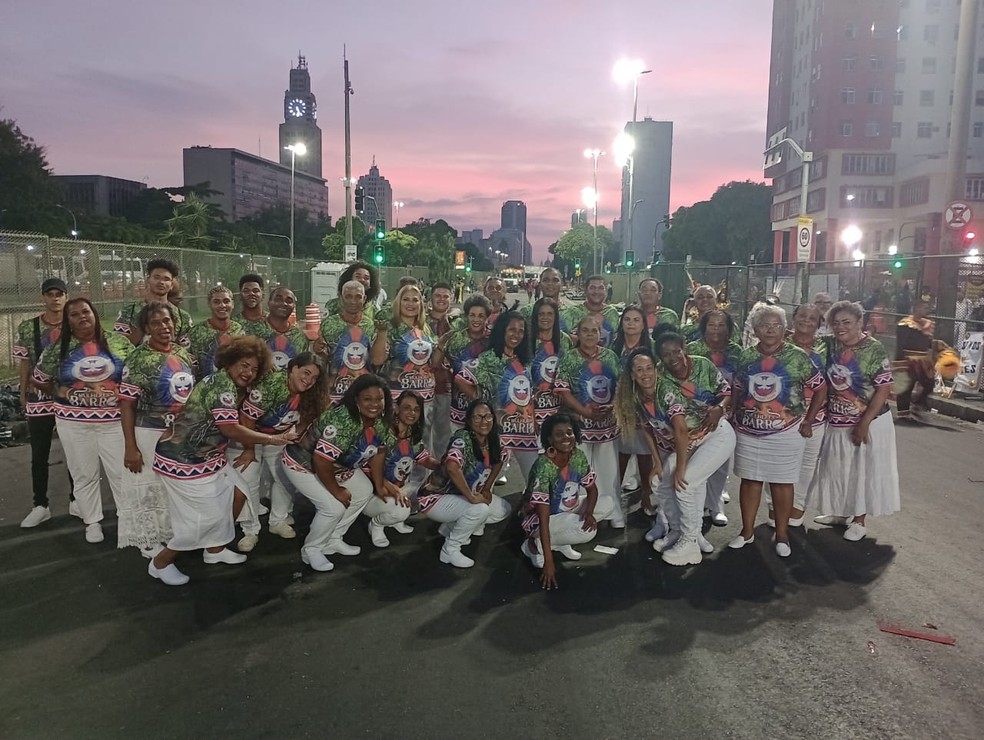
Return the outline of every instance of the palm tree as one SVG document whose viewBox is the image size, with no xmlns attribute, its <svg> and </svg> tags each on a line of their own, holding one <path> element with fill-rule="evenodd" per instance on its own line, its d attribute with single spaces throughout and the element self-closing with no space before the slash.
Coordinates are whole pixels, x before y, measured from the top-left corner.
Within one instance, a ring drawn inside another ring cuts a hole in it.
<svg viewBox="0 0 984 740">
<path fill-rule="evenodd" d="M 212 226 L 213 216 L 211 205 L 202 200 L 194 194 L 189 194 L 182 203 L 178 204 L 174 209 L 174 215 L 165 221 L 167 232 L 160 238 L 160 243 L 169 246 L 208 250 L 215 239 L 207 234 Z"/>
</svg>

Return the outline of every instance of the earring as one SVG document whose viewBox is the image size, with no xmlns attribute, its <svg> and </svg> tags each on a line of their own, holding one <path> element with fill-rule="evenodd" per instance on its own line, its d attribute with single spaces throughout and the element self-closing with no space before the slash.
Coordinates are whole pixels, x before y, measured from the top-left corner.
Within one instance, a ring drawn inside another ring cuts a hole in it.
<svg viewBox="0 0 984 740">
<path fill-rule="evenodd" d="M 549 455 L 555 455 L 556 453 L 556 449 L 552 446 L 551 446 L 547 448 L 546 453 Z"/>
</svg>

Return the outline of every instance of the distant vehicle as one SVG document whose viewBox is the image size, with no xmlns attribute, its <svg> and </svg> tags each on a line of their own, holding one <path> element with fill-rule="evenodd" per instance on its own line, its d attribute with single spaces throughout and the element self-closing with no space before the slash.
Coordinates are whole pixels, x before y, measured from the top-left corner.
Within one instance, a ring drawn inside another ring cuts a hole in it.
<svg viewBox="0 0 984 740">
<path fill-rule="evenodd" d="M 503 282 L 505 286 L 507 293 L 519 293 L 519 281 L 515 278 L 503 278 Z"/>
</svg>

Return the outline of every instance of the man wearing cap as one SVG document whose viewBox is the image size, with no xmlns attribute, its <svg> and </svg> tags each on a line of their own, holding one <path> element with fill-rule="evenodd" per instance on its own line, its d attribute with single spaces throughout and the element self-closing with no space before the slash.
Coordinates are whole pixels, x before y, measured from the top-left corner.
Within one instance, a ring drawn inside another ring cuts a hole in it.
<svg viewBox="0 0 984 740">
<path fill-rule="evenodd" d="M 33 508 L 19 526 L 23 528 L 33 528 L 51 518 L 48 496 L 49 466 L 49 457 L 55 422 L 52 398 L 39 390 L 32 383 L 31 374 L 43 350 L 60 339 L 61 335 L 64 306 L 67 300 L 67 287 L 64 281 L 58 278 L 47 278 L 41 286 L 41 296 L 44 312 L 19 324 L 12 352 L 13 359 L 18 364 L 20 383 L 20 402 L 26 416 L 30 439 L 33 495 Z M 70 496 L 70 513 L 74 505 L 74 497 Z"/>
</svg>

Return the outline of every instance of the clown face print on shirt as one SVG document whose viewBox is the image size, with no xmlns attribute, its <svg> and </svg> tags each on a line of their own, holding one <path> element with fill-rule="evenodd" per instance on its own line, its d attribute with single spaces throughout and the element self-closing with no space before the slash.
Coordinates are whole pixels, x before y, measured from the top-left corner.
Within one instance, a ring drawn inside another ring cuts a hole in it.
<svg viewBox="0 0 984 740">
<path fill-rule="evenodd" d="M 433 399 L 435 384 L 434 375 L 430 365 L 430 359 L 434 346 L 434 341 L 428 331 L 402 326 L 391 348 L 389 361 L 387 365 L 387 375 L 392 393 L 397 394 L 405 390 L 414 390 L 421 394 L 425 401 Z"/>
<path fill-rule="evenodd" d="M 775 355 L 762 355 L 755 347 L 744 350 L 741 355 L 733 382 L 735 417 L 738 427 L 751 434 L 769 434 L 783 431 L 799 423 L 805 411 L 804 398 L 807 385 L 822 386 L 823 378 L 804 351 L 787 342 Z"/>
</svg>

